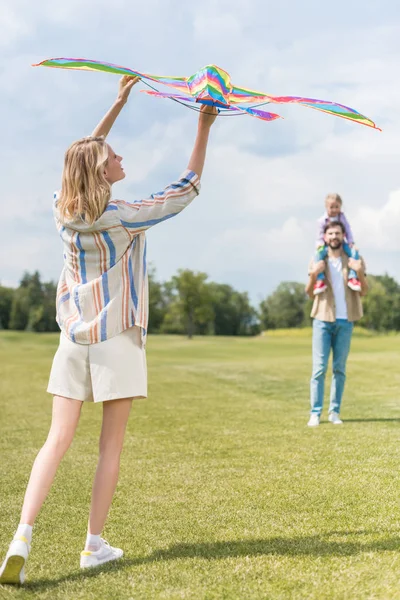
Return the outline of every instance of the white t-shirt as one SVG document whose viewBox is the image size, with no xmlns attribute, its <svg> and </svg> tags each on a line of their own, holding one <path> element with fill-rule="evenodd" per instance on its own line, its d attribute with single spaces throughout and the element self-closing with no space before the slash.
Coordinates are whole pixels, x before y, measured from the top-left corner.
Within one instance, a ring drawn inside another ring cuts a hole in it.
<svg viewBox="0 0 400 600">
<path fill-rule="evenodd" d="M 348 317 L 346 300 L 342 267 L 342 261 L 341 256 L 337 258 L 329 258 L 328 261 L 329 268 L 336 308 L 336 319 L 347 319 Z"/>
</svg>

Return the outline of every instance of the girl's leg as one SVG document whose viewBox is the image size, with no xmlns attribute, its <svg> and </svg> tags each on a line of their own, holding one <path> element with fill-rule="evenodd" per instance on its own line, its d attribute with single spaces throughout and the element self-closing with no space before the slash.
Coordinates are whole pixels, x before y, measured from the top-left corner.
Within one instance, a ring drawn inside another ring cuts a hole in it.
<svg viewBox="0 0 400 600">
<path fill-rule="evenodd" d="M 347 243 L 343 243 L 343 248 L 345 252 L 349 258 L 353 258 L 357 260 L 359 259 L 359 254 L 358 250 L 354 246 L 350 247 Z M 357 273 L 352 269 L 349 269 L 348 274 L 348 279 L 358 279 Z"/>
<path fill-rule="evenodd" d="M 318 262 L 325 259 L 327 255 L 327 247 L 326 245 L 322 245 L 317 248 L 317 251 L 314 258 L 315 262 Z M 324 280 L 325 278 L 325 274 L 326 273 L 322 272 L 318 274 L 317 279 L 318 280 Z"/>
<path fill-rule="evenodd" d="M 119 473 L 120 459 L 126 427 L 132 403 L 132 398 L 125 398 L 116 400 L 107 401 L 103 402 L 103 420 L 99 446 L 99 458 L 93 486 L 88 531 L 88 540 L 85 549 L 95 551 L 97 547 L 91 547 L 90 536 L 99 536 L 103 529 L 116 487 Z"/>
<path fill-rule="evenodd" d="M 320 294 L 324 292 L 327 288 L 325 278 L 325 274 L 326 273 L 322 272 L 317 275 L 317 279 L 313 290 L 314 295 Z M 316 263 L 320 261 L 325 259 L 327 255 L 327 245 L 318 247 L 314 259 Z"/>
<path fill-rule="evenodd" d="M 81 401 L 54 395 L 53 401 L 52 422 L 46 442 L 39 452 L 34 463 L 25 495 L 20 522 L 32 526 L 47 496 L 59 465 L 73 439 L 79 420 L 82 405 Z"/>
</svg>

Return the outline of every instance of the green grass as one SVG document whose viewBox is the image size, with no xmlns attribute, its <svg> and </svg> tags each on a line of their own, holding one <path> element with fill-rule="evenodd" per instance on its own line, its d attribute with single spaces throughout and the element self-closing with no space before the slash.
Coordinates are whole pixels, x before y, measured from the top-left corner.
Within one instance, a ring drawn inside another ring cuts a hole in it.
<svg viewBox="0 0 400 600">
<path fill-rule="evenodd" d="M 342 414 L 346 423 L 336 428 L 324 420 L 318 429 L 307 429 L 311 331 L 296 332 L 276 333 L 253 339 L 152 337 L 148 341 L 149 399 L 136 401 L 130 418 L 117 491 L 104 535 L 111 543 L 124 548 L 126 558 L 112 566 L 86 573 L 79 572 L 79 554 L 84 542 L 101 415 L 101 406 L 85 405 L 75 441 L 62 464 L 49 497 L 35 525 L 33 547 L 28 564 L 28 584 L 22 589 L 0 587 L 0 598 L 81 599 L 205 599 L 347 599 L 351 600 L 400 598 L 399 485 L 400 443 L 400 401 L 399 337 L 355 335 L 348 365 L 348 379 Z M 51 399 L 44 391 L 58 335 L 0 333 L 0 388 L 1 507 L 0 552 L 3 557 L 16 525 L 32 462 L 47 433 L 51 414 Z"/>
</svg>

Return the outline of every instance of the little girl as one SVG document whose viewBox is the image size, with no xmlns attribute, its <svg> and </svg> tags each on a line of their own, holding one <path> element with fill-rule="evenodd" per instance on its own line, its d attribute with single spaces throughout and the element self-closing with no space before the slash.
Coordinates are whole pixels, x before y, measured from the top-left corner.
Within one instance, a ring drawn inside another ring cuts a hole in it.
<svg viewBox="0 0 400 600">
<path fill-rule="evenodd" d="M 93 567 L 122 557 L 123 551 L 108 544 L 101 535 L 118 480 L 120 459 L 126 426 L 133 398 L 147 396 L 147 372 L 143 339 L 146 334 L 148 315 L 148 289 L 145 230 L 176 215 L 198 195 L 210 128 L 217 114 L 216 108 L 203 106 L 199 116 L 197 136 L 188 166 L 177 181 L 144 200 L 127 201 L 111 199 L 111 186 L 125 177 L 122 158 L 104 141 L 138 78 L 122 77 L 117 99 L 91 136 L 74 142 L 66 152 L 60 194 L 55 195 L 54 211 L 56 224 L 64 244 L 64 264 L 57 291 L 57 320 L 61 330 L 60 343 L 53 362 L 48 389 L 54 397 L 51 427 L 46 441 L 35 460 L 26 492 L 19 526 L 0 570 L 0 583 L 24 583 L 24 567 L 30 551 L 33 524 L 48 494 L 58 467 L 74 436 L 83 403 L 89 401 L 103 403 L 103 421 L 99 446 L 99 459 L 94 482 L 86 543 L 80 559 L 81 568 Z"/>
<path fill-rule="evenodd" d="M 345 215 L 342 211 L 342 198 L 337 194 L 329 194 L 326 198 L 325 203 L 326 213 L 318 219 L 318 228 L 316 245 L 317 249 L 315 257 L 315 262 L 325 260 L 327 253 L 327 247 L 324 240 L 324 228 L 327 223 L 332 222 L 341 222 L 345 229 L 345 242 L 342 247 L 348 256 L 358 260 L 359 256 L 358 250 L 355 248 L 353 234 L 349 223 Z M 350 269 L 348 275 L 348 287 L 354 291 L 361 291 L 361 285 L 356 273 L 354 270 Z M 318 275 L 313 291 L 314 295 L 324 292 L 327 288 L 325 280 L 325 273 L 323 272 Z"/>
</svg>

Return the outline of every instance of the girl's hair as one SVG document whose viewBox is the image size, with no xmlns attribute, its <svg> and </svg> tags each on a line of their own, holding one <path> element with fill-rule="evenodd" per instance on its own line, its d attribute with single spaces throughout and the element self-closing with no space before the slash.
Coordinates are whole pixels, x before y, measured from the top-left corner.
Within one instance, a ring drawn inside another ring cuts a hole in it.
<svg viewBox="0 0 400 600">
<path fill-rule="evenodd" d="M 331 193 L 327 195 L 325 199 L 325 203 L 329 200 L 333 200 L 337 202 L 342 206 L 343 203 L 340 195 L 336 193 Z"/>
<path fill-rule="evenodd" d="M 59 209 L 61 219 L 65 221 L 80 218 L 90 225 L 101 216 L 105 209 L 111 196 L 111 186 L 107 181 L 104 175 L 104 169 L 108 159 L 108 147 L 103 137 L 87 137 L 74 142 L 65 153 L 64 165 L 60 198 L 57 205 Z"/>
</svg>

